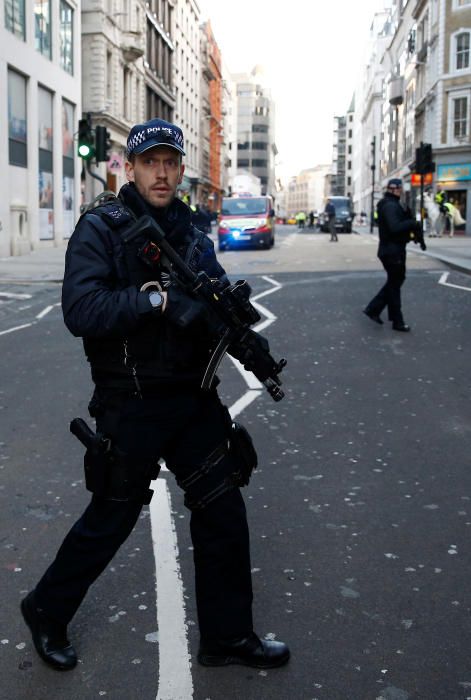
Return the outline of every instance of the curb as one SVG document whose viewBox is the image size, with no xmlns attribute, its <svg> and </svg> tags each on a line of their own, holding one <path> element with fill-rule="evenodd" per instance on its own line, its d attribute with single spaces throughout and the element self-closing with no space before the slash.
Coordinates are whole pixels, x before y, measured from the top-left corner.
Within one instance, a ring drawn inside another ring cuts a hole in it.
<svg viewBox="0 0 471 700">
<path fill-rule="evenodd" d="M 465 274 L 471 275 L 471 259 L 468 263 L 456 258 L 452 258 L 439 253 L 434 253 L 427 251 L 415 250 L 413 249 L 408 252 L 415 254 L 428 257 L 442 262 L 451 268 Z M 366 236 L 375 241 L 378 241 L 378 236 L 374 232 L 373 234 L 354 230 L 353 233 L 360 236 Z"/>
</svg>

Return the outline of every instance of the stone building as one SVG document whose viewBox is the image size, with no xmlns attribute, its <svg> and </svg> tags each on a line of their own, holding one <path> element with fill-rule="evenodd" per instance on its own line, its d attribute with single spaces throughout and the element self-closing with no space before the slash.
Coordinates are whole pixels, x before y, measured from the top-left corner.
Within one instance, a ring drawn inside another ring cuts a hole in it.
<svg viewBox="0 0 471 700">
<path fill-rule="evenodd" d="M 419 0 L 414 4 L 413 15 L 416 26 L 416 71 L 417 75 L 415 135 L 416 145 L 421 141 L 432 143 L 435 164 L 434 185 L 437 190 L 446 190 L 448 197 L 460 210 L 462 217 L 467 220 L 466 232 L 471 233 L 471 11 L 471 0 Z"/>
<path fill-rule="evenodd" d="M 78 214 L 80 201 L 80 166 L 76 153 L 75 130 L 81 107 L 80 7 L 72 0 L 54 0 L 47 2 L 28 0 L 3 0 L 4 18 L 0 26 L 0 102 L 2 110 L 0 127 L 0 256 L 19 255 L 41 246 L 60 245 L 71 233 Z"/>
<path fill-rule="evenodd" d="M 175 107 L 173 119 L 183 130 L 185 138 L 185 172 L 183 181 L 180 188 L 181 192 L 188 195 L 192 203 L 196 203 L 199 198 L 199 188 L 201 173 L 200 138 L 199 139 L 200 123 L 201 58 L 200 11 L 198 3 L 194 0 L 177 0 L 175 5 L 173 34 L 174 40 L 173 80 L 175 99 Z"/>
<path fill-rule="evenodd" d="M 275 157 L 277 153 L 274 136 L 275 118 L 275 106 L 268 88 L 264 83 L 263 71 L 260 66 L 256 66 L 250 74 L 233 74 L 233 79 L 237 86 L 237 168 L 248 170 L 260 178 L 262 183 L 262 194 L 275 194 Z"/>
<path fill-rule="evenodd" d="M 173 70 L 174 45 L 172 40 L 174 4 L 172 0 L 85 0 L 82 5 L 83 114 L 91 113 L 93 125 L 101 124 L 107 127 L 111 135 L 111 158 L 109 163 L 91 167 L 91 172 L 105 180 L 107 189 L 115 191 L 126 181 L 124 168 L 125 150 L 127 135 L 131 125 L 156 117 L 172 121 L 176 104 Z M 84 197 L 87 202 L 103 189 L 102 183 L 87 177 Z"/>
</svg>

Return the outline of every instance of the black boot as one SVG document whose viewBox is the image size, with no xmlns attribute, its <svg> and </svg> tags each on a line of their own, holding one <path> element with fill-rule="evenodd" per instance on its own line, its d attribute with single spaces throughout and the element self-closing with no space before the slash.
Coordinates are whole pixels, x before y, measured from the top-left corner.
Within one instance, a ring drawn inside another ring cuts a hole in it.
<svg viewBox="0 0 471 700">
<path fill-rule="evenodd" d="M 201 642 L 198 657 L 199 663 L 206 666 L 222 666 L 232 664 L 239 664 L 262 669 L 273 668 L 283 665 L 289 660 L 290 654 L 289 648 L 283 642 L 262 640 L 254 633 L 246 637 L 231 641 Z"/>
<path fill-rule="evenodd" d="M 376 313 L 372 311 L 371 311 L 368 307 L 363 310 L 363 313 L 369 317 L 372 320 L 378 324 L 382 325 L 383 323 L 382 319 L 380 318 L 379 314 Z"/>
<path fill-rule="evenodd" d="M 50 620 L 46 619 L 41 609 L 36 606 L 33 591 L 26 596 L 21 603 L 21 610 L 23 617 L 31 632 L 34 645 L 37 652 L 46 663 L 57 670 L 71 670 L 77 665 L 77 656 L 75 650 L 67 638 L 67 630 L 65 625 L 61 625 Z"/>
</svg>

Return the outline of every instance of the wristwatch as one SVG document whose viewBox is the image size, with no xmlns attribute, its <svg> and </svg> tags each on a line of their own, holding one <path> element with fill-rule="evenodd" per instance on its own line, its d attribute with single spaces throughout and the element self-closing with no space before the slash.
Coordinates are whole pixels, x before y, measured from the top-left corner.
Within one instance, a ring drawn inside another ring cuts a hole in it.
<svg viewBox="0 0 471 700">
<path fill-rule="evenodd" d="M 156 310 L 161 312 L 164 302 L 164 296 L 158 291 L 154 290 L 148 293 L 149 300 L 155 312 Z"/>
</svg>

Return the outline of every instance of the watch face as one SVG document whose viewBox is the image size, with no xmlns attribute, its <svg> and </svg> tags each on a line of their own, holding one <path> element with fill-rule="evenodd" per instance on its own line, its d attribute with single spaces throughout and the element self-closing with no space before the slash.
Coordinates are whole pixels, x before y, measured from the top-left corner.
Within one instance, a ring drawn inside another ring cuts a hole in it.
<svg viewBox="0 0 471 700">
<path fill-rule="evenodd" d="M 162 306 L 163 300 L 163 298 L 159 291 L 153 291 L 149 293 L 149 299 L 151 303 L 151 305 L 155 308 Z"/>
</svg>

